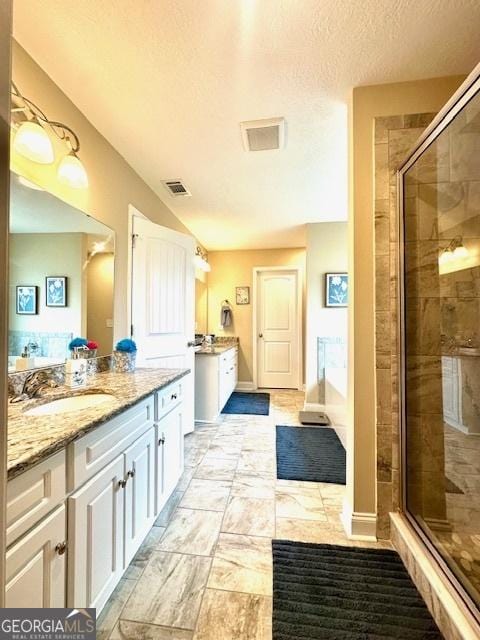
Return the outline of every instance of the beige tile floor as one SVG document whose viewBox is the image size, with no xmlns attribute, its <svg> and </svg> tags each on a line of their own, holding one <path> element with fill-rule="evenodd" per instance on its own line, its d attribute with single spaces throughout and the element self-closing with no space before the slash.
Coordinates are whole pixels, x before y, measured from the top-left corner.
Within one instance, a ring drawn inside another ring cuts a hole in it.
<svg viewBox="0 0 480 640">
<path fill-rule="evenodd" d="M 200 640 L 269 640 L 271 636 L 272 592 L 272 565 L 271 538 L 279 538 L 310 542 L 359 545 L 346 539 L 339 519 L 344 491 L 341 485 L 276 480 L 275 457 L 275 424 L 298 425 L 298 411 L 303 407 L 304 393 L 292 391 L 272 391 L 270 416 L 224 415 L 217 424 L 200 426 L 185 439 L 186 464 L 183 476 L 152 530 L 99 618 L 97 639 Z"/>
</svg>

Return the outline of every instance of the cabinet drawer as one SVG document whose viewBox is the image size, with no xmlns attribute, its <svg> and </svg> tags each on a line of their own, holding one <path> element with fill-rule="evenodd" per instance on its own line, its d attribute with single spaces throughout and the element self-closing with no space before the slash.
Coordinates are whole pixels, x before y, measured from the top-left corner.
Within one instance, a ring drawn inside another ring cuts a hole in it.
<svg viewBox="0 0 480 640">
<path fill-rule="evenodd" d="M 6 509 L 7 525 L 6 532 L 7 546 L 14 542 L 18 537 L 22 535 L 55 507 L 65 500 L 66 486 L 65 451 L 62 450 L 7 483 L 7 505 Z"/>
<path fill-rule="evenodd" d="M 67 480 L 68 491 L 73 491 L 97 473 L 153 425 L 154 407 L 154 400 L 151 396 L 117 416 L 77 441 L 70 444 L 67 450 L 68 473 Z"/>
<path fill-rule="evenodd" d="M 182 401 L 183 388 L 182 381 L 179 381 L 170 385 L 164 389 L 159 391 L 156 393 L 155 412 L 155 420 L 157 421 L 165 415 Z"/>
<path fill-rule="evenodd" d="M 6 576 L 5 603 L 6 607 L 25 608 L 62 608 L 66 606 L 65 597 L 65 578 L 66 554 L 57 552 L 56 546 L 66 541 L 66 521 L 65 506 L 61 505 L 51 514 L 45 518 L 33 529 L 6 552 Z"/>
<path fill-rule="evenodd" d="M 220 356 L 220 359 L 221 363 L 229 364 L 237 360 L 238 354 L 238 352 L 236 348 L 234 349 L 230 349 Z"/>
</svg>

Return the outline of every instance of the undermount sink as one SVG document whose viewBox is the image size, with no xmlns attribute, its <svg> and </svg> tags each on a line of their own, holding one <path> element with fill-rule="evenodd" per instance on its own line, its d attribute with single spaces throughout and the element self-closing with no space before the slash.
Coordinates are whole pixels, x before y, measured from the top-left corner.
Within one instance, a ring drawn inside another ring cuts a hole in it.
<svg viewBox="0 0 480 640">
<path fill-rule="evenodd" d="M 58 414 L 71 412 L 87 408 L 91 408 L 110 401 L 115 400 L 115 396 L 107 393 L 92 393 L 61 398 L 39 405 L 25 411 L 25 415 L 32 416 L 37 416 Z"/>
</svg>

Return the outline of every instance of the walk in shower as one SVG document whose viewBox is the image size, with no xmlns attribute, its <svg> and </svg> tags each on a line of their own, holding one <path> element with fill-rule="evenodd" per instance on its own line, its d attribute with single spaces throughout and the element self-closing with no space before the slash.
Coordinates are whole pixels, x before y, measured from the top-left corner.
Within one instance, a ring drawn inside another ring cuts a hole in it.
<svg viewBox="0 0 480 640">
<path fill-rule="evenodd" d="M 402 508 L 417 531 L 429 547 L 444 570 L 476 615 L 480 607 L 480 92 L 480 79 L 445 110 L 443 118 L 426 131 L 417 148 L 397 174 L 403 251 L 401 273 L 402 320 Z"/>
</svg>

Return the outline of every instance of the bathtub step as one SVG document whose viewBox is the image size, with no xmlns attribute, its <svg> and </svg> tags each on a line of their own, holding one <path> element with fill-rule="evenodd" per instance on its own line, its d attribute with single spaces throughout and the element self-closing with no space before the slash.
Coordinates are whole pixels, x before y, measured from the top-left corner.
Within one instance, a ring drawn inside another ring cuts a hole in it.
<svg viewBox="0 0 480 640">
<path fill-rule="evenodd" d="M 301 424 L 310 425 L 319 425 L 326 426 L 331 424 L 329 419 L 326 413 L 318 411 L 299 411 L 299 419 Z"/>
</svg>

